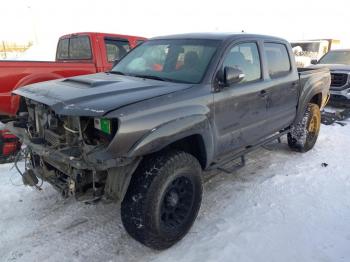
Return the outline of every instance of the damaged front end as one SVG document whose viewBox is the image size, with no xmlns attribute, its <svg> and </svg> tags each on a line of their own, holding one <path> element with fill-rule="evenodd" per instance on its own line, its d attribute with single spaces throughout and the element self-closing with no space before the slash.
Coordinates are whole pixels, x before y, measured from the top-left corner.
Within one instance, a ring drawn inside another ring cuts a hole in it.
<svg viewBox="0 0 350 262">
<path fill-rule="evenodd" d="M 31 181 L 36 181 L 35 176 L 48 182 L 65 197 L 74 196 L 79 200 L 94 200 L 104 195 L 114 199 L 122 200 L 126 192 L 130 179 L 140 160 L 136 158 L 115 157 L 109 152 L 108 148 L 118 129 L 118 119 L 111 119 L 87 117 L 58 115 L 46 105 L 27 99 L 27 113 L 22 115 L 19 121 L 7 123 L 7 128 L 22 140 L 27 147 L 27 158 L 26 173 L 32 177 Z"/>
</svg>

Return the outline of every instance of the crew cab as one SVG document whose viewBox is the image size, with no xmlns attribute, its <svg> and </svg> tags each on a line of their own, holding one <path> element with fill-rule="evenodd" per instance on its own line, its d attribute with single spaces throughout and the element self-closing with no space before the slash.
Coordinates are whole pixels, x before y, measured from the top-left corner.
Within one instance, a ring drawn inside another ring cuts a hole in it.
<svg viewBox="0 0 350 262">
<path fill-rule="evenodd" d="M 200 33 L 168 36 L 153 38 L 134 49 L 119 61 L 110 72 L 69 78 L 31 85 L 14 91 L 26 101 L 28 112 L 21 112 L 18 120 L 8 123 L 7 127 L 27 145 L 23 153 L 30 160 L 22 177 L 25 184 L 39 187 L 38 179 L 47 181 L 66 197 L 74 196 L 79 200 L 95 200 L 104 196 L 121 202 L 121 217 L 127 232 L 138 241 L 152 248 L 165 249 L 177 242 L 190 230 L 200 208 L 202 196 L 202 174 L 204 170 L 218 169 L 230 173 L 234 171 L 236 166 L 230 166 L 233 160 L 242 160 L 240 164 L 244 165 L 244 155 L 262 145 L 286 135 L 290 149 L 304 153 L 314 147 L 320 130 L 320 111 L 327 102 L 331 80 L 329 70 L 325 68 L 300 70 L 296 68 L 291 47 L 287 41 L 275 37 L 247 34 Z"/>
<path fill-rule="evenodd" d="M 98 33 L 93 33 L 87 32 L 85 33 L 76 33 L 62 36 L 58 42 L 56 54 L 56 61 L 52 62 L 36 61 L 0 61 L 0 115 L 3 118 L 16 115 L 20 107 L 20 100 L 18 96 L 14 96 L 10 93 L 16 89 L 23 86 L 39 82 L 74 76 L 107 71 L 111 69 L 114 62 L 118 60 L 139 43 L 146 39 L 142 37 L 116 34 Z"/>
<path fill-rule="evenodd" d="M 348 106 L 350 105 L 350 53 L 350 49 L 339 49 L 330 51 L 322 57 L 319 61 L 315 60 L 312 60 L 312 64 L 314 65 L 309 68 L 315 68 L 326 67 L 330 69 L 331 74 L 330 101 L 333 105 Z"/>
</svg>

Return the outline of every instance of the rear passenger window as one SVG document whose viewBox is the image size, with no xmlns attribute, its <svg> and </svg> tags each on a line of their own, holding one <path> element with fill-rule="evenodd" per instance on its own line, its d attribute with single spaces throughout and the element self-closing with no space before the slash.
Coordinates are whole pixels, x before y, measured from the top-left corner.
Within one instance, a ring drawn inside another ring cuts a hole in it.
<svg viewBox="0 0 350 262">
<path fill-rule="evenodd" d="M 234 46 L 226 56 L 223 64 L 224 68 L 226 66 L 236 68 L 242 71 L 245 76 L 243 80 L 239 83 L 245 83 L 255 81 L 261 79 L 261 72 L 260 59 L 257 44 L 255 43 L 245 43 Z"/>
<path fill-rule="evenodd" d="M 71 59 L 80 60 L 91 59 L 92 57 L 91 50 L 90 41 L 88 36 L 81 36 L 77 37 L 73 37 L 70 39 L 69 52 L 69 58 Z"/>
<path fill-rule="evenodd" d="M 284 44 L 272 43 L 264 43 L 265 51 L 268 67 L 268 71 L 271 78 L 275 78 L 287 75 L 291 70 L 291 66 L 289 57 L 287 49 L 285 45 Z"/>
<path fill-rule="evenodd" d="M 67 38 L 65 39 L 61 39 L 58 44 L 57 51 L 57 59 L 63 59 L 61 60 L 69 59 L 69 39 Z"/>
<path fill-rule="evenodd" d="M 92 57 L 91 47 L 90 44 L 90 40 L 88 36 L 79 36 L 75 37 L 74 35 L 74 37 L 62 39 L 59 41 L 57 51 L 57 60 L 84 60 L 91 59 Z"/>
<path fill-rule="evenodd" d="M 127 39 L 105 39 L 105 43 L 107 55 L 108 62 L 113 62 L 117 60 L 120 60 L 124 55 L 130 51 L 130 47 L 129 42 Z"/>
</svg>

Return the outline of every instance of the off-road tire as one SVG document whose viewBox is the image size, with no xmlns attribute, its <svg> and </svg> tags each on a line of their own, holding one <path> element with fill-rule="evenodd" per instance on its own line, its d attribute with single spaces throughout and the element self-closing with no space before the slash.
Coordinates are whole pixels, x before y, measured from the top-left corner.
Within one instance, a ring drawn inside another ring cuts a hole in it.
<svg viewBox="0 0 350 262">
<path fill-rule="evenodd" d="M 287 136 L 288 140 L 288 144 L 291 149 L 295 151 L 304 153 L 312 149 L 316 142 L 319 134 L 321 121 L 321 115 L 319 106 L 317 104 L 309 103 L 308 104 L 303 117 L 300 122 L 293 127 L 291 132 Z"/>
<path fill-rule="evenodd" d="M 161 250 L 168 248 L 184 237 L 190 229 L 196 218 L 201 205 L 202 195 L 202 188 L 201 167 L 197 159 L 192 155 L 182 151 L 169 150 L 165 152 L 154 154 L 144 158 L 142 162 L 133 175 L 126 195 L 121 205 L 121 216 L 123 224 L 126 230 L 134 239 L 151 248 Z"/>
</svg>

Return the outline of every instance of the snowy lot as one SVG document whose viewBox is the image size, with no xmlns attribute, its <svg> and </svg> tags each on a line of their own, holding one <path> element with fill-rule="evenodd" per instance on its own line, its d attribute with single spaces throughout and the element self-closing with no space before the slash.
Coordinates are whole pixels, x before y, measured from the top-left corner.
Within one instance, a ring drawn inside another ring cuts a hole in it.
<svg viewBox="0 0 350 262">
<path fill-rule="evenodd" d="M 118 205 L 99 202 L 97 205 L 87 205 L 70 200 L 63 200 L 57 192 L 48 185 L 44 185 L 44 190 L 39 192 L 27 187 L 20 186 L 20 178 L 8 163 L 0 166 L 0 261 L 169 261 L 250 261 L 254 262 L 339 261 L 350 261 L 350 120 L 345 127 L 335 124 L 328 126 L 323 125 L 318 142 L 313 150 L 305 154 L 300 154 L 289 151 L 286 143 L 269 145 L 265 148 L 248 155 L 246 166 L 233 174 L 206 174 L 205 192 L 201 210 L 198 218 L 190 232 L 182 241 L 167 251 L 155 252 L 143 246 L 127 235 L 121 223 Z"/>
</svg>

